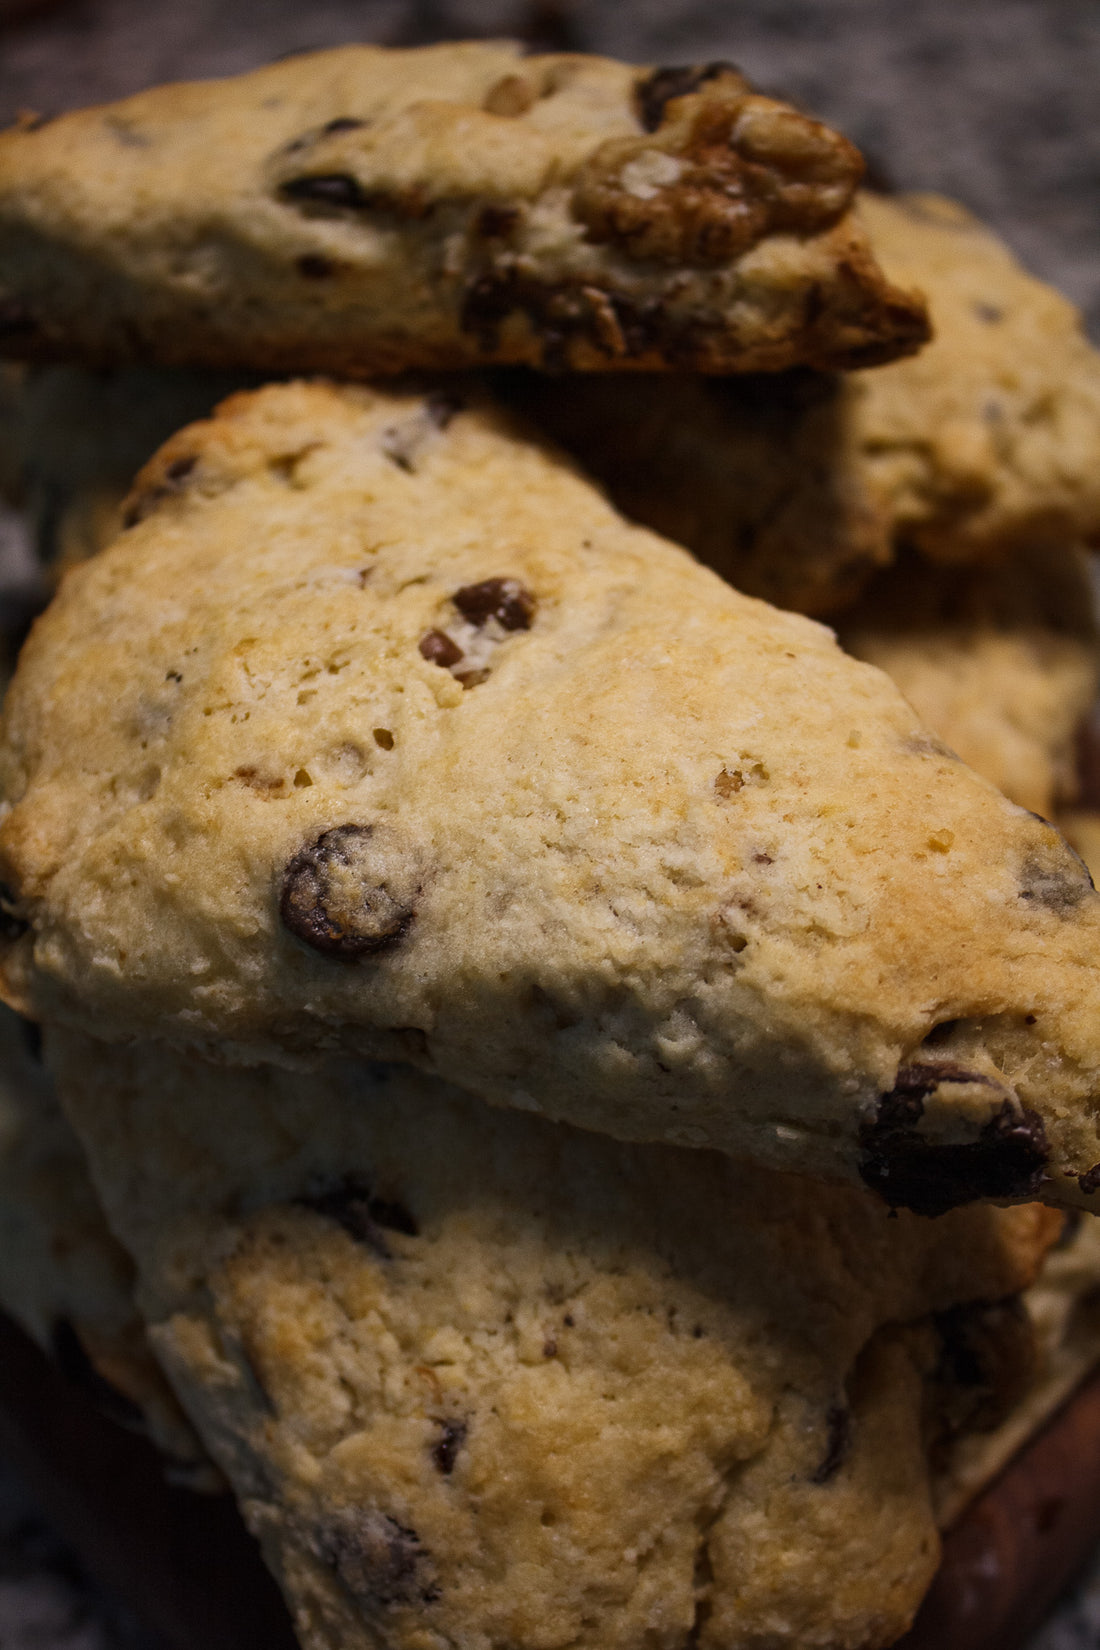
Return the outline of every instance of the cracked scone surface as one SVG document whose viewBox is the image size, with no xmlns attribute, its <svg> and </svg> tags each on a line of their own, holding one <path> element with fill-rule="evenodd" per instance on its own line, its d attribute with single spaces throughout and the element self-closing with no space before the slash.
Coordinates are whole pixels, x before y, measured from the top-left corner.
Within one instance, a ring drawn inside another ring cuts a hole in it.
<svg viewBox="0 0 1100 1650">
<path fill-rule="evenodd" d="M 112 1219 L 140 1264 L 142 1301 L 159 1355 L 281 1576 L 306 1646 L 555 1650 L 559 1647 L 868 1646 L 890 1643 L 904 1628 L 938 1560 L 926 1451 L 937 1426 L 943 1348 L 927 1316 L 1001 1299 L 1028 1283 L 1060 1220 L 1042 1208 L 959 1210 L 939 1221 L 890 1216 L 868 1193 L 752 1171 L 714 1153 L 625 1144 L 492 1107 L 406 1068 L 346 1065 L 311 1074 L 217 1069 L 151 1044 L 110 1049 L 64 1033 L 47 1042 L 70 1113 L 86 1142 Z"/>
<path fill-rule="evenodd" d="M 55 1359 L 64 1374 L 116 1422 L 145 1430 L 178 1466 L 195 1467 L 203 1452 L 154 1359 L 134 1298 L 135 1273 L 131 1259 L 110 1230 L 92 1184 L 85 1152 L 62 1112 L 51 1079 L 43 1067 L 34 1029 L 5 1009 L 0 1010 L 0 1305 Z"/>
<path fill-rule="evenodd" d="M 444 398 L 313 384 L 274 387 L 232 399 L 214 420 L 179 433 L 142 475 L 118 543 L 72 573 L 24 649 L 4 720 L 0 880 L 5 884 L 4 992 L 37 1020 L 68 1020 L 108 1039 L 148 1033 L 238 1059 L 314 1060 L 333 1049 L 403 1060 L 456 1077 L 492 1099 L 616 1134 L 743 1152 L 776 1166 L 869 1178 L 890 1199 L 930 1211 L 973 1196 L 1073 1198 L 1100 1155 L 1092 1106 L 1100 1065 L 1095 947 L 1100 911 L 1086 872 L 1052 828 L 1014 807 L 944 750 L 882 674 L 845 656 L 824 628 L 738 595 L 676 548 L 624 523 L 582 479 L 485 407 L 460 410 Z"/>
<path fill-rule="evenodd" d="M 1080 550 L 1052 548 L 1018 556 L 1001 568 L 935 568 L 909 555 L 877 579 L 837 624 L 838 639 L 848 652 L 885 670 L 928 725 L 959 757 L 1021 806 L 1048 818 L 1075 799 L 1078 789 L 1076 738 L 1097 694 L 1100 657 L 1087 558 Z"/>
<path fill-rule="evenodd" d="M 937 196 L 863 197 L 859 209 L 877 255 L 893 278 L 923 291 L 935 331 L 931 343 L 913 359 L 838 378 L 811 372 L 726 381 L 685 378 L 595 381 L 578 393 L 568 381 L 534 380 L 513 392 L 604 483 L 624 512 L 686 545 L 739 588 L 797 610 L 824 615 L 842 611 L 870 576 L 907 546 L 946 563 L 994 559 L 1038 544 L 1055 546 L 1100 537 L 1100 360 L 1068 299 L 1022 270 L 1004 244 L 959 205 Z"/>
<path fill-rule="evenodd" d="M 518 44 L 466 42 L 401 51 L 358 45 L 298 57 L 234 79 L 172 86 L 0 135 L 0 351 L 31 359 L 129 360 L 335 373 L 343 377 L 490 361 L 585 369 L 679 367 L 705 371 L 772 370 L 800 362 L 837 367 L 891 358 L 922 343 L 929 331 L 921 300 L 884 280 L 851 209 L 863 162 L 846 139 L 783 104 L 756 95 L 729 65 L 650 71 L 580 54 L 523 58 Z"/>
</svg>

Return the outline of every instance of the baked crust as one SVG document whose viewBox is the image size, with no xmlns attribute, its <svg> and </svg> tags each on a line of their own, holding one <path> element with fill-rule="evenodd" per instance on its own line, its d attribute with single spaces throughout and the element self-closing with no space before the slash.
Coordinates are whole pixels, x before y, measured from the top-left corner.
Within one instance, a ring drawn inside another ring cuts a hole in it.
<svg viewBox="0 0 1100 1650">
<path fill-rule="evenodd" d="M 884 279 L 850 208 L 863 163 L 846 139 L 781 103 L 755 95 L 736 71 L 720 64 L 672 75 L 577 54 L 524 58 L 517 44 L 466 42 L 399 51 L 356 45 L 297 57 L 231 80 L 177 85 L 0 134 L 0 351 L 27 360 L 137 361 L 356 376 L 503 362 L 579 370 L 686 368 L 706 373 L 868 364 L 917 348 L 929 335 L 922 301 Z"/>
</svg>

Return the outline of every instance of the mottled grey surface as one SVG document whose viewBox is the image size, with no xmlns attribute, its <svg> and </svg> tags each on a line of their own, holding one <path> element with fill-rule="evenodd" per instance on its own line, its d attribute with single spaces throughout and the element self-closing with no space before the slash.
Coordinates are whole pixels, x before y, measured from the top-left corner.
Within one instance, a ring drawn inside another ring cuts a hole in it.
<svg viewBox="0 0 1100 1650">
<path fill-rule="evenodd" d="M 621 0 L 306 0 L 71 0 L 5 27 L 0 0 L 0 123 L 24 108 L 47 112 L 122 95 L 163 79 L 243 70 L 278 54 L 359 39 L 403 43 L 467 34 L 521 34 L 539 46 L 588 48 L 647 62 L 735 59 L 763 89 L 779 90 L 848 131 L 869 156 L 880 178 L 898 187 L 938 189 L 954 195 L 995 224 L 1031 267 L 1065 289 L 1086 311 L 1094 337 L 1100 340 L 1100 3 L 1096 0 Z M 0 1650 L 156 1650 L 133 1622 L 91 1589 L 75 1561 L 38 1520 L 17 1483 L 0 1469 Z M 1091 1573 L 1028 1650 L 1091 1650 L 1100 1644 L 1100 1559 Z"/>
</svg>

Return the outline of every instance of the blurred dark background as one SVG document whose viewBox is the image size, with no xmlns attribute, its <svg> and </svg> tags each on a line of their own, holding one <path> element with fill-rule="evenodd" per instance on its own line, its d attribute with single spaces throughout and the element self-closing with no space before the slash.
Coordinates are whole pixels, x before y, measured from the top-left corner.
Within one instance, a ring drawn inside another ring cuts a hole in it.
<svg viewBox="0 0 1100 1650">
<path fill-rule="evenodd" d="M 764 90 L 778 92 L 843 129 L 863 149 L 879 186 L 940 190 L 959 199 L 994 225 L 1030 267 L 1065 290 L 1085 312 L 1093 338 L 1100 343 L 1100 0 L 311 0 L 0 0 L 0 126 L 25 109 L 45 114 L 127 94 L 162 80 L 239 72 L 279 55 L 356 40 L 405 45 L 464 36 L 519 36 L 536 49 L 596 51 L 651 64 L 732 59 Z M 104 1598 L 36 1512 L 17 1479 L 0 1465 L 0 1650 L 159 1650 L 123 1608 Z M 1092 1650 L 1100 1644 L 1100 1565 L 1034 1642 L 1030 1650 Z"/>
</svg>

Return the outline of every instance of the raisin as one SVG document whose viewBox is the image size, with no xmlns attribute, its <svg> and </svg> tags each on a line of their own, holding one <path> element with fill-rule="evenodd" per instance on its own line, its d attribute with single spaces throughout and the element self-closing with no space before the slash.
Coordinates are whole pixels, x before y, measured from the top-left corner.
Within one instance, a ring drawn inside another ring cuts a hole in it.
<svg viewBox="0 0 1100 1650">
<path fill-rule="evenodd" d="M 493 618 L 507 631 L 529 630 L 536 608 L 535 598 L 516 579 L 507 577 L 496 577 L 463 587 L 454 594 L 453 601 L 463 616 L 471 623 L 480 627 Z"/>
<path fill-rule="evenodd" d="M 425 660 L 445 668 L 449 668 L 460 661 L 464 657 L 463 650 L 444 632 L 434 628 L 423 636 L 418 645 L 419 652 Z"/>
<path fill-rule="evenodd" d="M 353 1239 L 363 1243 L 382 1259 L 393 1258 L 383 1234 L 384 1229 L 414 1237 L 418 1235 L 418 1227 L 412 1215 L 399 1203 L 373 1196 L 367 1184 L 356 1175 L 347 1175 L 338 1182 L 312 1193 L 305 1194 L 295 1200 L 299 1205 L 335 1222 Z"/>
<path fill-rule="evenodd" d="M 988 1077 L 945 1062 L 941 1064 L 916 1064 L 899 1069 L 895 1089 L 879 1098 L 874 1118 L 860 1127 L 861 1177 L 892 1208 L 904 1207 L 920 1215 L 935 1216 L 959 1205 L 982 1198 L 1027 1199 L 1037 1197 L 1049 1153 L 1042 1119 L 1030 1109 L 1017 1110 L 1006 1098 L 972 1141 L 944 1144 L 922 1137 L 918 1131 L 926 1097 L 944 1083 L 983 1084 L 998 1093 L 1000 1086 Z"/>
<path fill-rule="evenodd" d="M 467 1436 L 467 1424 L 462 1421 L 445 1420 L 439 1423 L 442 1428 L 442 1435 L 432 1449 L 432 1458 L 439 1471 L 445 1476 L 451 1475 L 458 1452 L 464 1443 Z"/>
<path fill-rule="evenodd" d="M 663 122 L 669 102 L 697 91 L 705 84 L 728 75 L 737 79 L 743 87 L 744 82 L 738 67 L 727 61 L 716 61 L 706 65 L 660 67 L 651 71 L 635 88 L 635 99 L 642 126 L 648 132 L 655 132 Z"/>
<path fill-rule="evenodd" d="M 292 857 L 284 872 L 279 904 L 280 919 L 289 932 L 326 955 L 349 962 L 379 952 L 401 941 L 414 920 L 419 883 L 409 854 L 393 843 L 389 832 L 381 833 L 371 825 L 347 824 L 326 831 Z"/>
<path fill-rule="evenodd" d="M 369 205 L 369 198 L 355 178 L 347 174 L 330 174 L 324 175 L 299 177 L 288 181 L 281 186 L 280 192 L 285 199 L 342 208 L 359 209 Z"/>
</svg>

